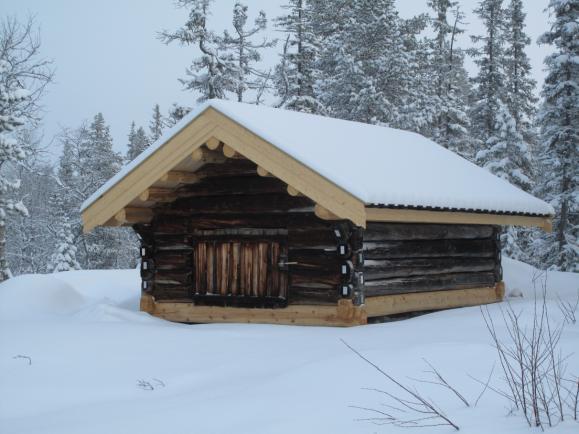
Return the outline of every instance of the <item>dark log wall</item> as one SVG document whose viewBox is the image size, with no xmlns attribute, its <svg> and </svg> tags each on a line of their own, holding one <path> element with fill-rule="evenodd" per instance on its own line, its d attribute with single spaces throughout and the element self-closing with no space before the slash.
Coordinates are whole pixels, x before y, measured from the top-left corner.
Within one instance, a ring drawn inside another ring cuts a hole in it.
<svg viewBox="0 0 579 434">
<path fill-rule="evenodd" d="M 365 259 L 364 273 L 366 297 L 399 293 L 471 288 L 492 286 L 502 278 L 500 259 L 499 228 L 494 226 L 472 225 L 369 223 L 364 234 L 364 243 L 363 247 Z"/>
<path fill-rule="evenodd" d="M 348 222 L 327 222 L 316 217 L 313 211 L 315 203 L 304 197 L 293 197 L 288 194 L 284 183 L 273 177 L 261 177 L 256 174 L 256 165 L 246 160 L 233 159 L 225 163 L 205 166 L 196 173 L 204 177 L 200 183 L 180 188 L 176 202 L 156 206 L 151 224 L 134 226 L 142 239 L 142 267 L 143 291 L 151 294 L 158 300 L 182 300 L 205 304 L 252 306 L 282 306 L 286 304 L 334 304 L 342 297 L 352 298 L 361 304 L 362 232 Z M 230 256 L 232 265 L 216 267 L 216 263 L 225 264 L 219 257 Z M 196 275 L 201 268 L 200 263 L 208 264 L 203 276 Z M 245 258 L 254 257 L 253 264 L 244 269 Z M 278 267 L 279 261 L 288 265 Z"/>
</svg>

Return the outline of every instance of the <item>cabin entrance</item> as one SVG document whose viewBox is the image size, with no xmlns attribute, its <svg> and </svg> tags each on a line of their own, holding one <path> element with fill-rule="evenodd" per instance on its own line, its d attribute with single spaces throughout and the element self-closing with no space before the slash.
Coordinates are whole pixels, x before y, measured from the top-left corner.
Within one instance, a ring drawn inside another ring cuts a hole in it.
<svg viewBox="0 0 579 434">
<path fill-rule="evenodd" d="M 285 307 L 287 303 L 288 288 L 287 257 L 287 229 L 251 229 L 224 229 L 199 231 L 195 236 L 193 253 L 194 285 L 193 296 L 196 303 L 208 305 L 251 307 Z"/>
</svg>

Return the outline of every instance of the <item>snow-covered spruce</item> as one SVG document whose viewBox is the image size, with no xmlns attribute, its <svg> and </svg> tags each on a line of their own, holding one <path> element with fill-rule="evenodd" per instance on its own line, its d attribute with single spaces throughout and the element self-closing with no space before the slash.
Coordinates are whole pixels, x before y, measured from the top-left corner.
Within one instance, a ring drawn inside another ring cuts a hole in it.
<svg viewBox="0 0 579 434">
<path fill-rule="evenodd" d="M 74 243 L 74 237 L 71 226 L 66 219 L 61 224 L 60 228 L 58 233 L 56 251 L 51 261 L 51 268 L 53 272 L 58 272 L 76 270 L 81 268 L 76 258 L 77 248 Z"/>
<path fill-rule="evenodd" d="M 148 138 L 142 126 L 135 130 L 135 124 L 136 123 L 132 122 L 129 133 L 128 137 L 127 154 L 127 161 L 131 161 L 142 152 L 150 145 L 149 136 Z"/>
<path fill-rule="evenodd" d="M 539 42 L 553 46 L 554 52 L 545 59 L 548 72 L 542 91 L 543 100 L 538 117 L 541 128 L 540 165 L 541 181 L 537 188 L 537 194 L 549 201 L 556 210 L 553 234 L 541 234 L 541 240 L 535 244 L 537 254 L 543 264 L 563 270 L 575 271 L 579 270 L 579 155 L 578 151 L 579 135 L 579 40 L 579 0 L 550 0 L 549 7 L 554 17 L 551 29 L 540 37 Z"/>
</svg>

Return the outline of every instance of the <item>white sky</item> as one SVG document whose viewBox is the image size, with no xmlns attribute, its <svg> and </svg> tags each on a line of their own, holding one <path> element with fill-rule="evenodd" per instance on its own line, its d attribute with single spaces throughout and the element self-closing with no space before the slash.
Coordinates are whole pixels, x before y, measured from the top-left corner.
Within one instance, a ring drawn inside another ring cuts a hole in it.
<svg viewBox="0 0 579 434">
<path fill-rule="evenodd" d="M 163 29 L 173 30 L 185 21 L 186 13 L 182 10 L 175 10 L 172 0 L 0 0 L 1 15 L 15 15 L 22 18 L 34 13 L 41 28 L 44 55 L 54 60 L 56 68 L 56 83 L 51 86 L 44 100 L 45 111 L 44 122 L 45 137 L 47 141 L 59 131 L 61 126 L 76 127 L 85 119 L 90 119 L 100 110 L 110 125 L 117 149 L 123 151 L 130 123 L 133 119 L 139 124 L 147 127 L 154 103 L 159 103 L 164 114 L 173 101 L 192 106 L 196 98 L 192 93 L 183 91 L 177 78 L 184 76 L 184 70 L 196 53 L 192 47 L 166 46 L 156 39 L 157 32 Z M 542 62 L 550 48 L 536 45 L 536 38 L 548 28 L 548 17 L 544 10 L 548 0 L 524 0 L 527 16 L 527 30 L 533 42 L 528 52 L 531 59 L 534 77 L 541 86 L 544 75 Z M 220 30 L 230 26 L 232 7 L 236 0 L 215 0 L 211 28 Z M 463 46 L 469 43 L 468 35 L 480 33 L 483 29 L 472 13 L 478 0 L 460 0 L 462 9 L 467 15 L 467 31 L 462 40 Z M 270 19 L 280 14 L 280 6 L 286 0 L 245 0 L 253 17 L 259 9 L 264 9 Z M 408 17 L 427 11 L 427 0 L 397 0 L 401 16 Z M 266 55 L 266 64 L 273 65 L 277 60 L 278 47 Z M 472 74 L 476 71 L 470 61 L 467 67 Z M 269 33 L 275 38 L 275 32 L 270 25 Z"/>
</svg>

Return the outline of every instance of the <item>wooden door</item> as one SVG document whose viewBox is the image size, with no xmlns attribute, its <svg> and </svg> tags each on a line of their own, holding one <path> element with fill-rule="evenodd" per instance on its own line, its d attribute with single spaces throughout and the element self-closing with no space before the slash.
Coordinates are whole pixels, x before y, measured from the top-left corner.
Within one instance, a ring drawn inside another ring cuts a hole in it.
<svg viewBox="0 0 579 434">
<path fill-rule="evenodd" d="M 287 255 L 287 248 L 284 240 L 276 239 L 240 239 L 236 240 L 210 239 L 198 239 L 195 244 L 193 259 L 194 263 L 194 296 L 196 301 L 206 304 L 250 306 L 257 307 L 268 307 L 285 305 L 287 300 L 288 281 L 287 272 L 283 270 L 283 262 Z"/>
</svg>

